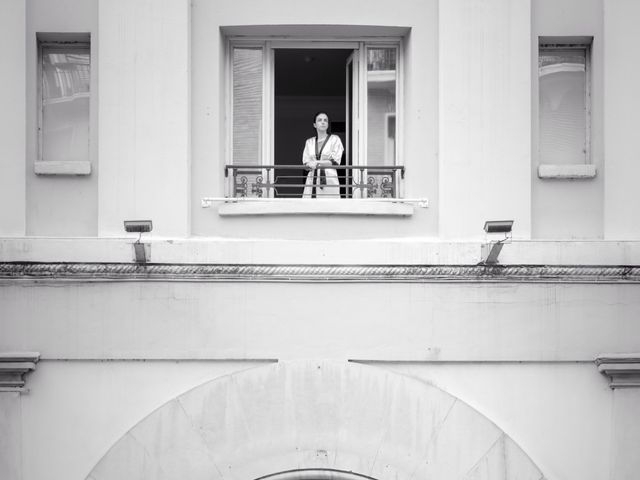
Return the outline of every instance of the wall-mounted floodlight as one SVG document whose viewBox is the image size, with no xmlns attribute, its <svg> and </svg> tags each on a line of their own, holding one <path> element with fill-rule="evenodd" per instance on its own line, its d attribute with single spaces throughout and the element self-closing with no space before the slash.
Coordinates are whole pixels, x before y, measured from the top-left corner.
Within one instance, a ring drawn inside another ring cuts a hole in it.
<svg viewBox="0 0 640 480">
<path fill-rule="evenodd" d="M 146 233 L 152 231 L 153 226 L 151 220 L 133 220 L 131 221 L 124 221 L 124 227 L 126 232 L 133 233 L 133 232 L 138 233 Z"/>
<path fill-rule="evenodd" d="M 126 232 L 133 233 L 139 233 L 139 236 L 137 240 L 133 245 L 134 251 L 135 262 L 145 264 L 150 258 L 150 244 L 146 244 L 141 242 L 142 233 L 147 233 L 152 231 L 153 227 L 151 220 L 133 220 L 131 221 L 124 221 L 124 228 Z"/>
<path fill-rule="evenodd" d="M 512 229 L 514 221 L 512 220 L 502 220 L 498 221 L 485 221 L 484 229 L 487 234 L 504 234 L 504 238 L 500 240 L 486 243 L 481 246 L 481 259 L 480 264 L 490 265 L 494 265 L 498 263 L 498 257 L 502 249 L 503 245 L 511 239 Z"/>
<path fill-rule="evenodd" d="M 486 221 L 484 227 L 485 233 L 502 233 L 509 234 L 512 232 L 512 228 L 514 221 L 512 220 L 503 220 L 499 221 Z"/>
</svg>

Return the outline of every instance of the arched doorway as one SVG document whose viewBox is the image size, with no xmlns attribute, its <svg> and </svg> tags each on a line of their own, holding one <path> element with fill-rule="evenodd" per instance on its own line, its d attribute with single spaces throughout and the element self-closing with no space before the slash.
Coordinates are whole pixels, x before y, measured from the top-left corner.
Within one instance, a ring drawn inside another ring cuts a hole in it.
<svg viewBox="0 0 640 480">
<path fill-rule="evenodd" d="M 371 477 L 355 473 L 331 469 L 297 469 L 299 470 L 294 470 L 267 475 L 255 480 L 376 480 Z"/>
<path fill-rule="evenodd" d="M 445 479 L 502 480 L 509 479 L 538 480 L 544 477 L 522 450 L 495 424 L 460 400 L 430 384 L 378 368 L 348 362 L 307 360 L 279 363 L 240 372 L 210 381 L 171 400 L 137 424 L 110 449 L 87 477 L 91 480 L 188 478 L 193 479 L 284 480 Z"/>
</svg>

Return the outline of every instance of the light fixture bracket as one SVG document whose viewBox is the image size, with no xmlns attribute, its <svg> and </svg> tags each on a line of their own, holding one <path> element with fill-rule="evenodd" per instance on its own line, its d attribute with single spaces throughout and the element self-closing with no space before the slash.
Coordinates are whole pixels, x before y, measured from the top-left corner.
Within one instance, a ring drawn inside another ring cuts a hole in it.
<svg viewBox="0 0 640 480">
<path fill-rule="evenodd" d="M 513 220 L 499 220 L 495 221 L 486 221 L 484 225 L 484 231 L 488 234 L 504 234 L 504 238 L 500 240 L 496 241 L 495 240 L 481 245 L 481 258 L 480 265 L 494 265 L 498 264 L 498 258 L 505 243 L 510 243 L 512 236 L 512 229 L 514 222 Z"/>
<path fill-rule="evenodd" d="M 152 231 L 153 225 L 151 220 L 124 220 L 124 228 L 127 233 L 138 233 L 139 235 L 137 241 L 133 244 L 134 254 L 134 259 L 136 263 L 145 264 L 150 260 L 150 244 L 141 242 L 141 237 L 143 233 L 147 233 Z"/>
</svg>

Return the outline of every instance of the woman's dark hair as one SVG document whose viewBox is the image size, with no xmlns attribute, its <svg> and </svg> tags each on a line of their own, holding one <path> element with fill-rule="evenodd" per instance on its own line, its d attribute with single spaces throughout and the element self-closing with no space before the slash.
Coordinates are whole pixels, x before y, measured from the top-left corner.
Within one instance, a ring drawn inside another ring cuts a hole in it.
<svg viewBox="0 0 640 480">
<path fill-rule="evenodd" d="M 319 111 L 315 113 L 313 119 L 313 123 L 315 123 L 317 119 L 317 117 L 321 114 L 323 114 L 327 116 L 328 122 L 327 135 L 331 135 L 331 123 L 329 115 L 324 111 Z"/>
</svg>

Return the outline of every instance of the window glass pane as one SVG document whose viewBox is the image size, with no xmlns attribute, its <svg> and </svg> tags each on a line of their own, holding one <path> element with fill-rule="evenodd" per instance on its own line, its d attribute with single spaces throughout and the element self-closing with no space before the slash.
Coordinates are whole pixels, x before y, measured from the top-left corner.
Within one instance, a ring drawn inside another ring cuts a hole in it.
<svg viewBox="0 0 640 480">
<path fill-rule="evenodd" d="M 397 53 L 396 48 L 367 48 L 367 156 L 366 163 L 370 165 L 395 165 L 396 123 L 396 105 Z"/>
<path fill-rule="evenodd" d="M 42 143 L 41 161 L 89 161 L 89 114 L 90 92 L 90 58 L 89 47 L 69 47 L 42 46 L 42 123 L 41 127 Z"/>
<path fill-rule="evenodd" d="M 262 84 L 263 53 L 261 48 L 234 48 L 233 53 L 233 164 L 261 164 L 262 116 Z"/>
<path fill-rule="evenodd" d="M 567 164 L 586 163 L 587 130 L 587 95 L 586 48 L 571 49 L 553 48 L 541 48 L 539 52 L 539 105 L 540 127 L 539 150 L 541 163 Z"/>
</svg>

